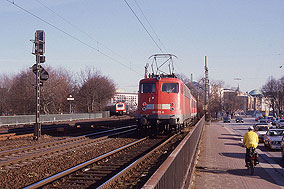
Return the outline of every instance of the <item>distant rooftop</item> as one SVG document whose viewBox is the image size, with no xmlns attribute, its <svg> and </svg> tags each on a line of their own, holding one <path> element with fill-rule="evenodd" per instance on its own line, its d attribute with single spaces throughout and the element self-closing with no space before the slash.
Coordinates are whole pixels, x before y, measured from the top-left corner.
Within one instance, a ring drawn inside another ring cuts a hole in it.
<svg viewBox="0 0 284 189">
<path fill-rule="evenodd" d="M 250 90 L 249 95 L 254 96 L 261 96 L 262 94 L 259 90 L 255 89 L 251 91 Z"/>
</svg>

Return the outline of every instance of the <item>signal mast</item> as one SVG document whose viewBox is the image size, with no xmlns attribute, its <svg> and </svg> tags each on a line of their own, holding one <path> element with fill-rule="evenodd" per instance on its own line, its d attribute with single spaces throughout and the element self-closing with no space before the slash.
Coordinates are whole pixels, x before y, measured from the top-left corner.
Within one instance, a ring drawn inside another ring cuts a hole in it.
<svg viewBox="0 0 284 189">
<path fill-rule="evenodd" d="M 36 117 L 34 129 L 34 139 L 37 140 L 40 138 L 41 134 L 40 114 L 40 88 L 42 84 L 42 81 L 46 81 L 49 77 L 49 76 L 48 72 L 39 64 L 45 62 L 45 55 L 44 57 L 45 49 L 45 32 L 42 30 L 37 30 L 35 33 L 35 40 L 31 40 L 33 43 L 33 47 L 32 54 L 36 56 L 36 63 L 32 67 L 33 72 L 36 74 Z"/>
</svg>

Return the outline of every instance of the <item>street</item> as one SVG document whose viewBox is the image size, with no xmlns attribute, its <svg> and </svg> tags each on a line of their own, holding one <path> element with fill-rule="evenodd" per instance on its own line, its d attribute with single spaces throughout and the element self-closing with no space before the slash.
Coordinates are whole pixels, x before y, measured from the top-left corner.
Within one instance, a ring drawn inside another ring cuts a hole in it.
<svg viewBox="0 0 284 189">
<path fill-rule="evenodd" d="M 244 123 L 235 123 L 234 119 L 229 123 L 223 123 L 223 121 L 216 122 L 212 121 L 207 123 L 205 126 L 204 133 L 201 142 L 199 155 L 197 160 L 194 178 L 191 188 L 207 188 L 229 188 L 227 189 L 240 188 L 284 188 L 284 177 L 283 162 L 280 157 L 281 153 L 280 151 L 269 151 L 260 143 L 257 151 L 259 155 L 260 164 L 256 166 L 254 175 L 250 175 L 245 165 L 245 149 L 242 145 L 241 138 L 242 140 L 244 134 L 247 132 L 247 128 L 255 123 L 254 118 L 244 118 Z"/>
<path fill-rule="evenodd" d="M 284 160 L 282 160 L 281 155 L 281 151 L 279 150 L 269 150 L 266 146 L 265 148 L 264 143 L 260 142 L 258 146 L 257 151 L 259 155 L 260 159 L 260 166 L 264 168 L 271 168 L 269 169 L 265 169 L 272 178 L 276 179 L 280 179 L 282 180 L 284 176 Z M 244 123 L 235 123 L 235 119 L 231 119 L 231 123 L 225 123 L 221 122 L 219 123 L 223 124 L 228 131 L 233 133 L 240 137 L 241 138 L 238 139 L 242 139 L 244 135 L 247 131 L 248 126 L 253 126 L 256 122 L 254 118 L 244 118 Z M 240 145 L 242 144 L 242 140 L 238 141 Z"/>
</svg>

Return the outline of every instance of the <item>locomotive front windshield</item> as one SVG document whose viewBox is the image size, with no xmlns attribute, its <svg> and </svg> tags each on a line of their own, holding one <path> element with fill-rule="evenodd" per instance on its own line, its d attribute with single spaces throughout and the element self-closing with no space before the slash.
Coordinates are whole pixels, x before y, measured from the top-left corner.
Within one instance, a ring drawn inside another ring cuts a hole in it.
<svg viewBox="0 0 284 189">
<path fill-rule="evenodd" d="M 118 108 L 122 108 L 123 106 L 123 104 L 118 104 L 117 106 Z"/>
<path fill-rule="evenodd" d="M 179 89 L 178 85 L 179 87 L 178 83 L 163 83 L 162 86 L 162 92 L 174 93 L 178 93 Z"/>
<path fill-rule="evenodd" d="M 154 83 L 142 83 L 140 87 L 140 92 L 143 93 L 152 93 L 156 92 L 156 84 Z"/>
</svg>

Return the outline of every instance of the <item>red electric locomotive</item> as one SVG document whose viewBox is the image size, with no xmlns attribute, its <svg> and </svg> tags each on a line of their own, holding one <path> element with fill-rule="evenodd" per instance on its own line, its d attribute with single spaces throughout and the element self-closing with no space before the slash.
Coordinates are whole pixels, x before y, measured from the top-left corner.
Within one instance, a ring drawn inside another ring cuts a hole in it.
<svg viewBox="0 0 284 189">
<path fill-rule="evenodd" d="M 149 130 L 154 133 L 161 133 L 165 131 L 175 130 L 179 130 L 183 126 L 191 120 L 197 116 L 197 103 L 195 99 L 192 95 L 189 89 L 180 79 L 176 78 L 174 74 L 165 75 L 163 74 L 150 74 L 148 78 L 142 79 L 139 84 L 138 105 L 138 110 L 136 118 L 137 123 L 139 131 Z"/>
</svg>

